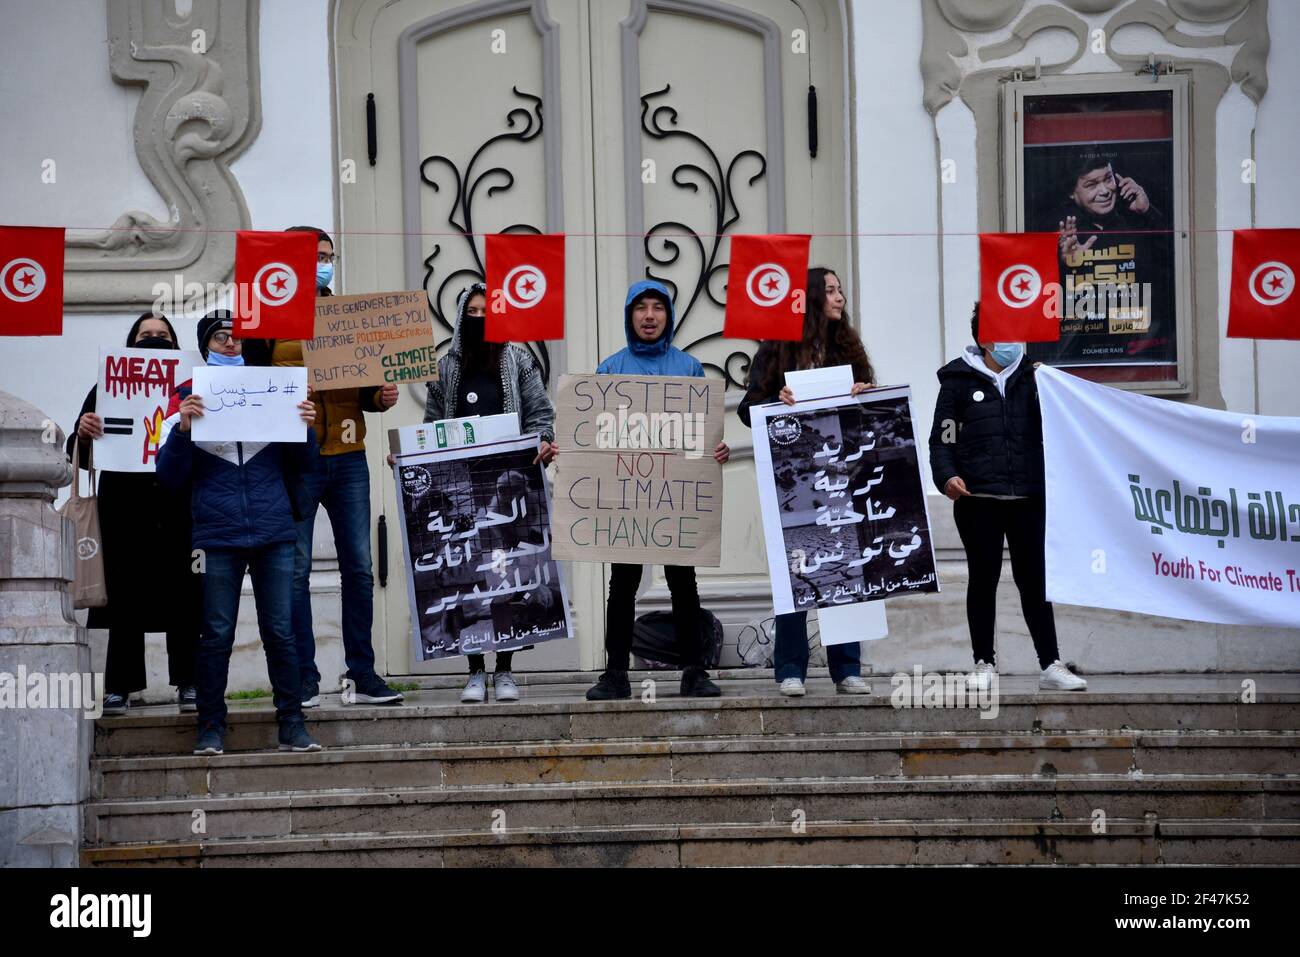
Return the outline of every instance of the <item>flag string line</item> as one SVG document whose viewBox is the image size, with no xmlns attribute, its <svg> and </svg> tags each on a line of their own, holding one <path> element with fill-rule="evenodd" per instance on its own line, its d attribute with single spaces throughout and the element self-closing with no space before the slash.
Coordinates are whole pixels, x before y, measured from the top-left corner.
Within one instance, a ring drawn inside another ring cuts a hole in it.
<svg viewBox="0 0 1300 957">
<path fill-rule="evenodd" d="M 466 237 L 550 235 L 584 238 L 638 238 L 651 239 L 708 238 L 735 238 L 739 236 L 793 235 L 815 238 L 860 238 L 969 237 L 987 234 L 1002 235 L 1029 235 L 1035 233 L 1058 233 L 1050 229 L 1016 233 L 999 233 L 995 231 L 872 231 L 777 234 L 690 232 L 664 231 L 637 233 L 589 231 L 566 231 L 562 233 L 549 234 L 444 231 L 358 230 L 341 230 L 333 232 L 326 230 L 332 236 L 373 236 Z M 103 232 L 148 232 L 152 234 L 171 232 L 207 234 L 235 234 L 241 232 L 280 232 L 280 230 L 226 229 L 176 226 L 120 226 L 98 227 L 76 226 L 28 226 L 6 226 L 2 228 L 62 228 L 69 231 L 90 233 Z M 1206 227 L 1175 229 L 1076 230 L 1075 236 L 1093 236 L 1167 235 L 1200 233 L 1231 233 L 1239 229 L 1255 231 L 1253 227 Z M 1284 229 L 1298 227 L 1262 227 Z"/>
</svg>

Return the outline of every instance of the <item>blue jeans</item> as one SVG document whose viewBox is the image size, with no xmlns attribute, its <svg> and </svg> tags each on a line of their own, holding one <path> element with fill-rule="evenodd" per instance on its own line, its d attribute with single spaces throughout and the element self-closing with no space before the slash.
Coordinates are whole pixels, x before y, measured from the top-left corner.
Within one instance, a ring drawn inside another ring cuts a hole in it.
<svg viewBox="0 0 1300 957">
<path fill-rule="evenodd" d="M 348 676 L 357 682 L 376 673 L 371 633 L 373 621 L 373 580 L 370 535 L 370 483 L 365 452 L 360 450 L 326 457 L 313 450 L 313 467 L 303 472 L 299 504 L 303 519 L 297 523 L 297 540 L 292 573 L 292 620 L 303 689 L 318 687 L 321 677 L 315 663 L 315 649 L 309 581 L 312 564 L 312 541 L 317 511 L 324 506 L 333 531 L 341 576 L 342 636 Z"/>
<path fill-rule="evenodd" d="M 210 722 L 224 726 L 227 714 L 225 692 L 245 569 L 251 573 L 258 623 L 272 687 L 277 720 L 283 725 L 303 721 L 297 655 L 292 631 L 290 586 L 294 552 L 292 543 L 284 542 L 253 549 L 207 549 L 205 558 L 204 593 L 204 621 L 196 662 L 197 711 L 200 728 Z"/>
<path fill-rule="evenodd" d="M 806 624 L 807 612 L 793 612 L 775 616 L 774 666 L 775 680 L 779 683 L 788 678 L 806 679 L 809 657 L 808 641 Z M 861 648 L 858 642 L 835 644 L 826 647 L 829 671 L 833 681 L 838 682 L 848 677 L 860 675 Z"/>
</svg>

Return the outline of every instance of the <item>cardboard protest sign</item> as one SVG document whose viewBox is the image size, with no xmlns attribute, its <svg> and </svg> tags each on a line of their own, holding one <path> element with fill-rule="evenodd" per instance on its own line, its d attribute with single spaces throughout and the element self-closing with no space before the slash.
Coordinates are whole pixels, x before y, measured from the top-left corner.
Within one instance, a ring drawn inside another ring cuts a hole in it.
<svg viewBox="0 0 1300 957">
<path fill-rule="evenodd" d="M 104 419 L 104 435 L 95 442 L 95 466 L 104 471 L 133 472 L 152 472 L 163 435 L 162 425 L 171 395 L 178 385 L 190 378 L 191 369 L 203 362 L 198 352 L 161 349 L 101 348 L 95 412 Z"/>
<path fill-rule="evenodd" d="M 425 290 L 316 298 L 315 339 L 303 341 L 303 356 L 313 390 L 318 391 L 433 380 L 437 378 L 433 323 Z"/>
<path fill-rule="evenodd" d="M 565 584 L 551 551 L 549 506 L 544 469 L 533 461 L 538 449 L 536 437 L 404 456 L 395 469 L 413 634 L 413 662 L 494 651 L 501 652 L 573 636 Z"/>
<path fill-rule="evenodd" d="M 555 485 L 553 532 L 557 559 L 717 567 L 721 562 L 722 471 L 712 454 L 723 433 L 724 383 L 706 378 L 592 374 L 561 376 L 557 394 L 556 441 L 560 448 Z"/>
<path fill-rule="evenodd" d="M 924 482 L 919 470 L 909 387 L 876 388 L 856 397 L 840 396 L 786 405 L 779 403 L 751 407 L 756 471 L 772 586 L 774 611 L 778 614 L 873 601 L 905 594 L 939 590 Z"/>
<path fill-rule="evenodd" d="M 194 369 L 192 379 L 193 394 L 202 397 L 205 413 L 193 421 L 192 437 L 195 442 L 246 441 L 301 443 L 306 441 L 307 427 L 297 406 L 306 398 L 307 369 L 299 367 L 216 367 L 202 366 Z"/>
</svg>

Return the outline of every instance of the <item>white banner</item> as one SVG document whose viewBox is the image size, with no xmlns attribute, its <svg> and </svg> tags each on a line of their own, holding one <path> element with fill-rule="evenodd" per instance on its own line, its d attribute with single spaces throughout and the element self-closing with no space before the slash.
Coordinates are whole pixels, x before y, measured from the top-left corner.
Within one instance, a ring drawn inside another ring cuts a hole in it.
<svg viewBox="0 0 1300 957">
<path fill-rule="evenodd" d="M 1037 371 L 1044 429 L 1047 507 L 1046 558 L 1047 596 L 1050 601 L 1123 610 L 1175 618 L 1234 624 L 1300 627 L 1300 418 L 1261 416 L 1212 410 L 1101 386 L 1045 366 Z"/>
<path fill-rule="evenodd" d="M 95 467 L 105 471 L 152 472 L 162 436 L 162 425 L 171 396 L 176 387 L 189 378 L 193 367 L 203 362 L 198 352 L 159 349 L 101 348 L 95 411 L 103 418 L 105 434 L 95 442 Z"/>
</svg>

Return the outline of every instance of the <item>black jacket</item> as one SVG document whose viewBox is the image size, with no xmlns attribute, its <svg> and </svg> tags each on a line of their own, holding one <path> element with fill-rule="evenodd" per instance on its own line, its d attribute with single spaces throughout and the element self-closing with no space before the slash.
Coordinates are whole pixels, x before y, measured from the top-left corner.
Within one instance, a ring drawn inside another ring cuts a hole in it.
<svg viewBox="0 0 1300 957">
<path fill-rule="evenodd" d="M 971 493 L 1038 497 L 1044 495 L 1044 474 L 1041 415 L 1033 365 L 1026 357 L 1006 382 L 1006 398 L 1001 397 L 992 379 L 973 368 L 961 357 L 942 367 L 937 374 L 941 384 L 929 444 L 933 480 L 941 492 L 950 478 L 960 476 Z"/>
</svg>

